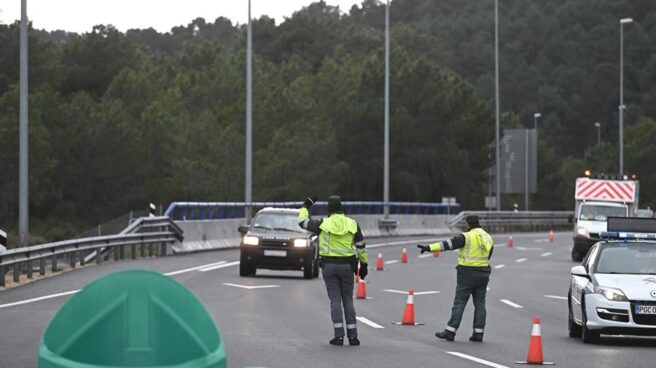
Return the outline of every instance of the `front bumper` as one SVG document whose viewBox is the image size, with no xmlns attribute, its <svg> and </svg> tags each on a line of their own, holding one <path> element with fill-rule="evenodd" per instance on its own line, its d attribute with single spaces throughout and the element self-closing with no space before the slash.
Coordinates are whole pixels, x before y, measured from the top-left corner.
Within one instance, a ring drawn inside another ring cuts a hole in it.
<svg viewBox="0 0 656 368">
<path fill-rule="evenodd" d="M 316 247 L 313 246 L 300 248 L 290 247 L 249 246 L 241 244 L 241 260 L 252 264 L 258 268 L 277 270 L 301 270 L 308 264 L 317 258 L 317 254 Z M 279 253 L 284 251 L 284 256 Z"/>
<path fill-rule="evenodd" d="M 622 334 L 631 335 L 635 335 L 656 336 L 656 315 L 636 315 L 634 312 L 634 307 L 636 303 L 653 305 L 655 303 L 650 301 L 622 302 L 609 301 L 604 296 L 597 294 L 586 294 L 585 301 L 587 324 L 588 329 L 597 331 L 603 334 L 616 335 Z"/>
</svg>

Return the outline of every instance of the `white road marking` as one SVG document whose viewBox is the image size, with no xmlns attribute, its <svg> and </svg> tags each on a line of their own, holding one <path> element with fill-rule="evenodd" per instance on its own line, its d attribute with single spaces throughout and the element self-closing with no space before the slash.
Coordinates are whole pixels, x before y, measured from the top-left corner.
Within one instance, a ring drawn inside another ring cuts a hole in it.
<svg viewBox="0 0 656 368">
<path fill-rule="evenodd" d="M 535 240 L 534 241 L 534 242 L 539 243 L 544 243 L 549 242 L 549 239 L 537 239 Z"/>
<path fill-rule="evenodd" d="M 225 263 L 209 267 L 205 268 L 199 269 L 200 272 L 204 272 L 220 269 L 237 265 L 241 262 L 239 261 L 235 261 L 233 262 Z"/>
<path fill-rule="evenodd" d="M 567 300 L 567 297 L 560 296 L 554 295 L 544 295 L 545 297 L 553 299 L 563 300 Z"/>
<path fill-rule="evenodd" d="M 364 317 L 359 316 L 355 318 L 361 322 L 370 326 L 371 327 L 378 329 L 383 329 L 384 327 Z"/>
<path fill-rule="evenodd" d="M 515 248 L 522 251 L 539 251 L 543 249 L 542 247 L 529 248 L 521 247 L 520 248 L 519 246 Z"/>
<path fill-rule="evenodd" d="M 516 262 L 519 263 L 525 262 L 527 259 L 525 258 L 519 258 L 521 259 L 517 259 Z"/>
<path fill-rule="evenodd" d="M 420 295 L 424 295 L 437 294 L 441 292 L 439 291 L 425 291 L 423 292 L 414 292 L 415 297 L 416 296 Z M 391 289 L 384 289 L 384 291 L 394 293 L 407 295 L 408 293 L 408 291 L 404 291 Z"/>
<path fill-rule="evenodd" d="M 223 283 L 223 285 L 228 286 L 246 289 L 249 290 L 257 289 L 270 288 L 276 288 L 281 286 L 279 285 L 259 285 L 251 286 L 238 284 L 230 283 Z"/>
<path fill-rule="evenodd" d="M 384 291 L 394 293 L 403 294 L 407 295 L 408 293 L 408 291 L 403 291 L 391 289 L 384 289 Z"/>
<path fill-rule="evenodd" d="M 506 299 L 500 299 L 501 302 L 510 306 L 514 308 L 520 309 L 523 308 L 522 306 L 511 301 Z"/>
<path fill-rule="evenodd" d="M 0 309 L 2 308 L 6 308 L 19 305 L 26 304 L 39 301 L 44 300 L 50 299 L 58 297 L 63 296 L 74 294 L 80 291 L 82 289 L 76 289 L 78 290 L 74 290 L 55 294 L 48 295 L 40 297 L 9 303 L 0 305 Z"/>
<path fill-rule="evenodd" d="M 426 291 L 424 292 L 415 292 L 414 295 L 417 296 L 422 295 L 426 295 L 437 294 L 441 292 L 439 291 Z"/>
<path fill-rule="evenodd" d="M 539 255 L 542 257 L 546 257 L 552 255 L 552 252 L 546 252 Z"/>
<path fill-rule="evenodd" d="M 386 264 L 393 264 L 399 262 L 398 260 L 392 260 L 384 262 Z"/>
<path fill-rule="evenodd" d="M 164 273 L 164 275 L 169 276 L 171 276 L 181 274 L 198 270 L 204 268 L 213 266 L 218 264 L 222 264 L 226 262 L 224 261 L 219 261 L 221 262 L 217 262 L 194 267 L 181 270 Z"/>
<path fill-rule="evenodd" d="M 447 353 L 456 356 L 469 360 L 494 368 L 510 368 L 507 366 L 501 365 L 493 362 L 482 359 L 476 357 L 461 353 L 457 352 L 453 352 L 447 351 Z"/>
<path fill-rule="evenodd" d="M 493 267 L 496 269 L 500 269 L 505 267 L 505 266 L 504 264 L 500 264 Z"/>
<path fill-rule="evenodd" d="M 433 255 L 430 253 L 426 254 L 424 254 L 417 256 L 420 258 L 425 258 L 430 257 Z"/>
</svg>

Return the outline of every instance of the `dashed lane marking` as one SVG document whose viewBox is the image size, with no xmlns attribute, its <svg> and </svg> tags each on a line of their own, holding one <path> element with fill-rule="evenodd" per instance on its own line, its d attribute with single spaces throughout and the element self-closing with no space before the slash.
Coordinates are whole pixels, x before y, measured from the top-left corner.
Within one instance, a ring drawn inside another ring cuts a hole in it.
<svg viewBox="0 0 656 368">
<path fill-rule="evenodd" d="M 552 254 L 552 252 L 547 252 L 540 254 L 541 257 L 545 257 L 553 255 Z"/>
<path fill-rule="evenodd" d="M 523 308 L 524 307 L 511 301 L 507 299 L 500 299 L 501 302 L 514 308 L 519 309 Z"/>
<path fill-rule="evenodd" d="M 505 267 L 505 266 L 504 264 L 500 264 L 493 267 L 496 269 L 500 269 Z"/>
<path fill-rule="evenodd" d="M 496 363 L 479 358 L 465 354 L 457 352 L 453 352 L 447 351 L 447 353 L 456 356 L 472 361 L 491 367 L 496 368 L 510 368 L 507 366 L 501 365 Z"/>
<path fill-rule="evenodd" d="M 544 243 L 549 242 L 549 239 L 537 239 L 535 240 L 534 241 L 534 242 L 539 243 Z"/>
<path fill-rule="evenodd" d="M 423 258 L 432 257 L 432 254 L 428 253 L 429 254 L 423 254 L 418 256 L 418 258 Z"/>
<path fill-rule="evenodd" d="M 245 289 L 250 290 L 256 289 L 273 288 L 277 288 L 281 286 L 279 285 L 259 285 L 251 286 L 238 284 L 230 283 L 223 283 L 223 285 L 228 286 Z"/>
<path fill-rule="evenodd" d="M 221 262 L 217 262 L 189 268 L 176 271 L 168 272 L 163 274 L 167 276 L 172 276 L 185 273 L 195 271 L 204 268 L 210 267 L 216 265 L 223 264 L 227 261 L 219 261 Z"/>
<path fill-rule="evenodd" d="M 78 290 L 74 290 L 55 294 L 48 295 L 40 297 L 29 299 L 11 303 L 4 304 L 0 305 L 0 309 L 2 308 L 6 308 L 19 305 L 26 304 L 39 301 L 44 300 L 50 299 L 58 297 L 63 296 L 74 294 L 80 291 L 82 289 L 76 289 Z"/>
<path fill-rule="evenodd" d="M 202 272 L 206 272 L 218 269 L 220 269 L 237 265 L 241 262 L 239 261 L 233 261 L 235 262 L 230 262 L 217 265 L 205 268 L 200 269 L 199 271 Z"/>
<path fill-rule="evenodd" d="M 521 259 L 517 259 L 516 262 L 519 263 L 525 262 L 527 259 L 528 258 L 519 258 Z"/>
<path fill-rule="evenodd" d="M 439 291 L 425 291 L 423 292 L 414 292 L 413 294 L 416 296 L 422 295 L 426 295 L 437 294 L 441 292 Z M 407 295 L 408 293 L 408 291 L 404 291 L 391 289 L 384 289 L 384 291 L 392 293 L 402 294 Z"/>
<path fill-rule="evenodd" d="M 545 297 L 553 299 L 563 300 L 567 300 L 567 297 L 560 296 L 554 295 L 544 295 Z"/>
<path fill-rule="evenodd" d="M 357 320 L 371 327 L 378 329 L 383 329 L 384 327 L 364 317 L 360 316 L 359 316 L 355 318 L 357 319 Z"/>
<path fill-rule="evenodd" d="M 386 264 L 393 264 L 399 262 L 398 260 L 392 260 L 384 262 Z"/>
</svg>

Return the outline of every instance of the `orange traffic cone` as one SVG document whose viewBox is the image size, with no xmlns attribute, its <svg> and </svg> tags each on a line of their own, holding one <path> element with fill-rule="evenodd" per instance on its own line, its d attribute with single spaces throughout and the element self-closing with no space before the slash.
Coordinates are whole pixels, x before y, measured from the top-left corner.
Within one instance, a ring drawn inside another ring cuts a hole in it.
<svg viewBox="0 0 656 368">
<path fill-rule="evenodd" d="M 404 246 L 401 257 L 401 262 L 404 263 L 408 263 L 408 257 L 407 250 Z"/>
<path fill-rule="evenodd" d="M 540 320 L 540 316 L 534 318 L 532 330 L 530 340 L 528 353 L 526 361 L 520 362 L 515 362 L 518 364 L 545 365 L 553 365 L 556 363 L 550 362 L 543 362 L 543 355 L 541 335 Z"/>
<path fill-rule="evenodd" d="M 419 325 L 424 325 L 415 322 L 414 307 L 414 290 L 410 288 L 408 295 L 405 309 L 403 317 L 401 322 L 393 323 L 399 325 L 410 325 L 414 326 Z"/>
<path fill-rule="evenodd" d="M 440 256 L 440 252 L 439 250 L 437 251 L 432 252 L 433 256 L 434 257 L 438 257 Z"/>
<path fill-rule="evenodd" d="M 555 237 L 553 231 L 554 230 L 550 230 L 549 236 L 548 241 L 549 239 L 549 242 L 553 243 L 555 241 Z"/>
<path fill-rule="evenodd" d="M 379 271 L 383 271 L 384 269 L 384 264 L 383 259 L 382 252 L 379 252 L 378 255 L 376 266 L 376 270 Z"/>
<path fill-rule="evenodd" d="M 512 235 L 509 235 L 508 242 L 507 244 L 509 248 L 512 248 L 514 244 Z"/>
<path fill-rule="evenodd" d="M 360 279 L 358 275 L 357 280 L 358 286 L 356 299 L 367 299 L 366 292 L 366 288 L 364 280 Z"/>
</svg>

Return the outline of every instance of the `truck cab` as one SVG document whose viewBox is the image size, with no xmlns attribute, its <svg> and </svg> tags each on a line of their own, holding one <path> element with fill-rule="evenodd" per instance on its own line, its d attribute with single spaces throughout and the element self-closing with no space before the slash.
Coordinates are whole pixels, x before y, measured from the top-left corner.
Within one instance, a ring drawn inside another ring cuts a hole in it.
<svg viewBox="0 0 656 368">
<path fill-rule="evenodd" d="M 599 234 L 607 231 L 607 221 L 608 217 L 628 217 L 628 205 L 621 203 L 592 201 L 588 202 L 583 202 L 579 207 L 576 214 L 574 241 L 574 245 L 572 249 L 572 260 L 580 262 L 594 244 L 601 240 Z"/>
</svg>

